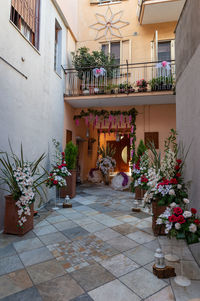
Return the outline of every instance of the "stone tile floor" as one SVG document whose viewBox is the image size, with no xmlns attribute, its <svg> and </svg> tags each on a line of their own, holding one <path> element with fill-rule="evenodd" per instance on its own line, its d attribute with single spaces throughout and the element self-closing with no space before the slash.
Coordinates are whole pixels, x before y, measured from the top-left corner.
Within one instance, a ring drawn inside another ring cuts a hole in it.
<svg viewBox="0 0 200 301">
<path fill-rule="evenodd" d="M 39 216 L 35 218 L 35 226 L 33 230 L 22 237 L 0 234 L 0 300 L 7 301 L 111 301 L 137 301 L 141 300 L 150 301 L 188 301 L 200 297 L 200 270 L 188 247 L 184 245 L 183 256 L 183 266 L 184 272 L 192 281 L 191 286 L 186 288 L 177 287 L 173 279 L 160 280 L 152 274 L 152 266 L 154 262 L 154 255 L 156 248 L 161 247 L 166 254 L 170 248 L 169 240 L 165 237 L 154 238 L 151 228 L 151 216 L 145 212 L 135 213 L 131 211 L 133 204 L 133 194 L 128 192 L 117 192 L 106 186 L 85 184 L 77 187 L 77 195 L 72 201 L 73 209 L 61 209 L 55 212 L 50 209 L 53 205 L 49 204 L 39 212 Z M 174 246 L 174 253 L 180 254 L 179 246 Z M 175 263 L 176 272 L 180 272 L 180 263 Z"/>
</svg>

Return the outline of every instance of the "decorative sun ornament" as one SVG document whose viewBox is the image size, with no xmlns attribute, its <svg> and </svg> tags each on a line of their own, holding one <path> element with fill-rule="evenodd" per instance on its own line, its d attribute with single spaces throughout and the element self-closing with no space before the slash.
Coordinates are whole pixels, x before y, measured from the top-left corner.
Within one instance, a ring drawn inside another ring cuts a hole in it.
<svg viewBox="0 0 200 301">
<path fill-rule="evenodd" d="M 96 30 L 97 32 L 95 39 L 96 40 L 97 40 L 103 37 L 106 37 L 108 33 L 109 32 L 111 36 L 115 36 L 121 38 L 122 36 L 120 29 L 130 24 L 128 23 L 130 22 L 122 21 L 121 19 L 123 12 L 124 11 L 120 11 L 118 12 L 113 14 L 111 9 L 109 5 L 108 8 L 105 15 L 104 15 L 97 13 L 96 12 L 96 16 L 97 22 L 89 26 L 92 28 Z"/>
</svg>

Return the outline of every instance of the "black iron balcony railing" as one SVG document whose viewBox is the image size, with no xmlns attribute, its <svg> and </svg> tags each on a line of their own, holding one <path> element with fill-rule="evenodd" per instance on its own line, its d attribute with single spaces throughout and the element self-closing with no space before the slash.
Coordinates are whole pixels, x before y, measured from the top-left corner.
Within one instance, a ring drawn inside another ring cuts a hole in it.
<svg viewBox="0 0 200 301">
<path fill-rule="evenodd" d="M 173 90 L 175 86 L 175 61 L 159 61 L 157 62 L 150 62 L 129 64 L 129 63 L 116 66 L 106 66 L 108 67 L 97 66 L 89 67 L 77 70 L 73 69 L 65 69 L 66 81 L 66 96 L 74 96 L 83 95 L 81 96 L 108 94 L 119 94 L 123 93 L 125 94 L 155 91 Z"/>
</svg>

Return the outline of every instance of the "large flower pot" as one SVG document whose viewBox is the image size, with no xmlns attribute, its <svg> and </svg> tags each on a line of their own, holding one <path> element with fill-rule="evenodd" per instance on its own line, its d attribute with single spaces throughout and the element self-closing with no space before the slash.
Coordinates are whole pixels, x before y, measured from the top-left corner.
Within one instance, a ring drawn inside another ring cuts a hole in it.
<svg viewBox="0 0 200 301">
<path fill-rule="evenodd" d="M 153 212 L 152 221 L 152 228 L 155 236 L 162 235 L 166 235 L 165 232 L 165 226 L 163 225 L 157 225 L 156 222 L 159 216 L 166 210 L 166 206 L 159 206 L 157 202 L 158 201 L 153 201 L 152 204 L 152 214 Z"/>
<path fill-rule="evenodd" d="M 138 200 L 142 200 L 144 196 L 144 194 L 147 192 L 139 187 L 135 187 L 135 199 Z"/>
<path fill-rule="evenodd" d="M 26 216 L 27 220 L 24 224 L 23 227 L 19 227 L 18 224 L 19 217 L 18 214 L 18 208 L 15 203 L 17 202 L 13 199 L 12 195 L 7 195 L 9 196 L 5 196 L 5 200 L 6 200 L 5 204 L 5 208 L 4 227 L 4 233 L 8 234 L 23 235 L 29 231 L 33 229 L 33 219 L 34 215 L 33 204 L 31 204 L 30 209 L 31 214 L 30 216 Z"/>
<path fill-rule="evenodd" d="M 71 176 L 68 176 L 64 179 L 66 180 L 67 186 L 63 187 L 60 188 L 60 196 L 61 198 L 65 198 L 68 194 L 70 198 L 74 198 L 76 194 L 76 170 L 70 170 Z"/>
</svg>

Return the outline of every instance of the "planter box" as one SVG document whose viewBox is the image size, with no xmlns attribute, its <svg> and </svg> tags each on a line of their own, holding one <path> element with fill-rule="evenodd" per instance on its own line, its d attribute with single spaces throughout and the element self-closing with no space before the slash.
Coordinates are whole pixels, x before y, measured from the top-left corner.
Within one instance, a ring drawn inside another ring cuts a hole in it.
<svg viewBox="0 0 200 301">
<path fill-rule="evenodd" d="M 159 216 L 160 215 L 166 210 L 166 206 L 159 206 L 156 201 L 153 201 L 152 204 L 152 214 L 153 212 L 152 221 L 152 228 L 155 236 L 162 235 L 166 235 L 165 232 L 165 226 L 163 225 L 157 225 L 156 223 L 157 219 Z"/>
<path fill-rule="evenodd" d="M 144 194 L 147 192 L 139 187 L 136 187 L 135 190 L 135 199 L 138 200 L 142 200 L 144 196 Z"/>
<path fill-rule="evenodd" d="M 147 92 L 147 87 L 140 87 L 142 88 L 138 88 L 138 92 Z"/>
<path fill-rule="evenodd" d="M 76 194 L 76 170 L 72 170 L 72 172 L 70 169 L 71 176 L 69 176 L 65 178 L 67 185 L 68 186 L 62 187 L 60 189 L 60 196 L 61 198 L 65 198 L 68 194 L 70 198 L 74 198 Z"/>
<path fill-rule="evenodd" d="M 5 205 L 5 209 L 4 228 L 4 233 L 8 234 L 23 235 L 33 229 L 33 221 L 34 213 L 33 204 L 31 204 L 30 208 L 31 214 L 30 216 L 26 216 L 27 220 L 23 226 L 24 227 L 21 227 L 17 226 L 19 217 L 18 216 L 18 208 L 15 203 L 17 202 L 13 199 L 12 195 L 8 195 L 10 196 L 5 196 L 5 201 L 6 199 Z"/>
</svg>

